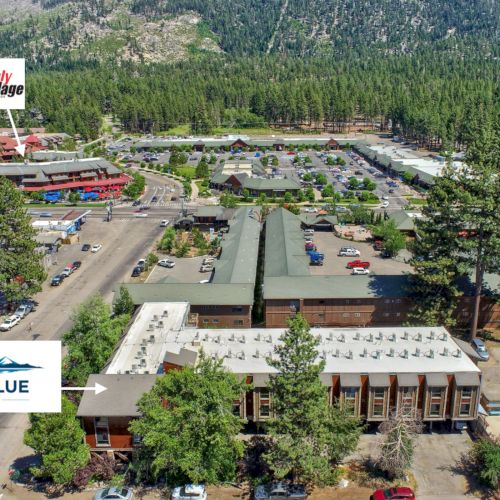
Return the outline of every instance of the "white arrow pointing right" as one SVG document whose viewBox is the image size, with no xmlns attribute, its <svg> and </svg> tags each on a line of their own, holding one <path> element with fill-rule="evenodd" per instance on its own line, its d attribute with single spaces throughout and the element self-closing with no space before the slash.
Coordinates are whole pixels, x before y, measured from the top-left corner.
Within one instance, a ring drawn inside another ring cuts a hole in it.
<svg viewBox="0 0 500 500">
<path fill-rule="evenodd" d="M 94 391 L 96 396 L 97 395 L 107 390 L 107 388 L 100 384 L 96 382 L 94 386 L 88 387 L 62 387 L 61 390 L 66 391 Z"/>
</svg>

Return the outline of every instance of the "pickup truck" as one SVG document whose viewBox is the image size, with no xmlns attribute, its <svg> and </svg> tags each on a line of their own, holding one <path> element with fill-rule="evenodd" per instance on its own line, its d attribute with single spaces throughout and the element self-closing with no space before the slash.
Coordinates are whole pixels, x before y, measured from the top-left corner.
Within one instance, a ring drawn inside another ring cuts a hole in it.
<svg viewBox="0 0 500 500">
<path fill-rule="evenodd" d="M 314 251 L 308 251 L 307 254 L 309 255 L 310 261 L 310 265 L 317 265 L 322 266 L 323 264 L 324 258 L 324 254 Z"/>
<path fill-rule="evenodd" d="M 358 259 L 347 263 L 347 268 L 351 269 L 354 268 L 369 268 L 370 266 L 370 262 L 366 261 L 362 261 Z"/>
</svg>

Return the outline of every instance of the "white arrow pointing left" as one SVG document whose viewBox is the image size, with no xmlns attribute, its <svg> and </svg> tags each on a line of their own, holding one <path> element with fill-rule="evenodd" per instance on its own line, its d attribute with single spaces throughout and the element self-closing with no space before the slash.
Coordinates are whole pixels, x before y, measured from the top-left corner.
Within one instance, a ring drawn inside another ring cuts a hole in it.
<svg viewBox="0 0 500 500">
<path fill-rule="evenodd" d="M 18 153 L 22 156 L 24 157 L 25 156 L 25 152 L 26 146 L 23 144 L 21 144 L 19 137 L 10 109 L 7 110 L 7 111 L 10 121 L 18 146 L 16 147 L 15 148 Z"/>
<path fill-rule="evenodd" d="M 107 388 L 100 384 L 96 382 L 94 386 L 88 387 L 62 387 L 61 389 L 64 391 L 94 391 L 96 395 L 97 395 L 107 390 Z"/>
</svg>

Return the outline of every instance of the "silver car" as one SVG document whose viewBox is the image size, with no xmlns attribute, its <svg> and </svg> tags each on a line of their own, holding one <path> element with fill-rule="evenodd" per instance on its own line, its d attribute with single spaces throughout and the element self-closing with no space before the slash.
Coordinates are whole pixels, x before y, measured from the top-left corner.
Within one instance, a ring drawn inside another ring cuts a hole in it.
<svg viewBox="0 0 500 500">
<path fill-rule="evenodd" d="M 477 338 L 472 341 L 472 346 L 478 355 L 481 359 L 481 361 L 488 361 L 489 359 L 489 353 L 484 343 L 481 339 Z"/>
<path fill-rule="evenodd" d="M 112 488 L 107 488 L 98 490 L 94 496 L 94 500 L 131 500 L 133 497 L 133 491 L 129 488 L 119 487 L 121 488 L 114 487 L 110 487 Z"/>
<path fill-rule="evenodd" d="M 303 485 L 291 484 L 281 481 L 263 485 L 257 486 L 254 493 L 255 500 L 278 500 L 282 499 L 303 500 L 307 499 L 307 494 Z"/>
</svg>

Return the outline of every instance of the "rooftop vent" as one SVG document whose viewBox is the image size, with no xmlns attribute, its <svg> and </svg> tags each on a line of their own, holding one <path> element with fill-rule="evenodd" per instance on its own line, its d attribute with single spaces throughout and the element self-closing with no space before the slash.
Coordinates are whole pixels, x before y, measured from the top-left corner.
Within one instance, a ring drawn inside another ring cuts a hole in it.
<svg viewBox="0 0 500 500">
<path fill-rule="evenodd" d="M 162 317 L 168 317 L 168 310 L 165 309 L 163 312 Z"/>
<path fill-rule="evenodd" d="M 354 340 L 360 340 L 360 333 L 358 332 L 356 332 L 354 336 Z"/>
<path fill-rule="evenodd" d="M 214 337 L 214 341 L 215 343 L 219 343 L 221 342 L 221 338 L 220 335 L 218 335 Z"/>
<path fill-rule="evenodd" d="M 321 359 L 325 360 L 327 358 L 327 354 L 328 354 L 326 350 L 323 350 L 320 356 Z"/>
<path fill-rule="evenodd" d="M 374 334 L 370 333 L 367 339 L 368 341 L 369 342 L 373 342 L 373 335 Z"/>
<path fill-rule="evenodd" d="M 422 340 L 422 335 L 421 333 L 417 333 L 416 338 L 415 336 L 416 341 L 421 342 Z"/>
<path fill-rule="evenodd" d="M 160 320 L 159 322 L 158 320 L 157 327 L 158 328 L 163 328 L 164 326 L 164 324 L 162 320 Z"/>
<path fill-rule="evenodd" d="M 146 338 L 143 338 L 141 342 L 141 345 L 145 346 L 146 344 L 147 346 L 147 342 L 148 342 Z"/>
<path fill-rule="evenodd" d="M 460 349 L 456 349 L 458 350 L 454 353 L 455 357 L 460 358 L 461 358 L 462 355 L 462 351 Z"/>
<path fill-rule="evenodd" d="M 242 351 L 239 356 L 239 359 L 243 360 L 247 359 L 246 358 L 245 352 Z"/>
<path fill-rule="evenodd" d="M 396 340 L 396 335 L 397 334 L 393 333 L 389 335 L 389 340 L 393 342 L 397 341 Z"/>
<path fill-rule="evenodd" d="M 141 349 L 142 354 L 146 355 L 147 353 L 147 348 L 146 346 L 142 346 Z"/>
<path fill-rule="evenodd" d="M 382 332 L 380 331 L 378 334 L 377 338 L 376 336 L 377 340 L 378 340 L 382 341 L 384 338 L 384 336 Z"/>
<path fill-rule="evenodd" d="M 435 332 L 432 330 L 430 333 L 430 340 L 434 340 L 435 338 Z"/>
<path fill-rule="evenodd" d="M 195 335 L 195 339 L 198 340 L 200 336 L 200 333 L 197 331 Z"/>
<path fill-rule="evenodd" d="M 394 348 L 390 348 L 389 351 L 388 356 L 390 357 L 394 357 L 395 353 L 395 352 Z"/>
<path fill-rule="evenodd" d="M 433 359 L 435 354 L 433 349 L 430 349 L 429 354 L 428 352 L 428 357 L 432 359 Z"/>
<path fill-rule="evenodd" d="M 158 315 L 153 315 L 153 321 L 158 321 Z"/>
<path fill-rule="evenodd" d="M 256 341 L 261 341 L 261 335 L 259 332 L 256 337 Z M 232 334 L 232 337 L 234 337 L 234 334 Z"/>
<path fill-rule="evenodd" d="M 408 350 L 406 349 L 404 349 L 401 355 L 403 358 L 408 359 Z"/>
<path fill-rule="evenodd" d="M 139 365 L 140 363 L 140 367 L 146 367 L 146 359 L 142 358 L 144 359 L 141 359 Z"/>
<path fill-rule="evenodd" d="M 337 349 L 335 351 L 335 357 L 337 357 L 337 359 L 340 355 L 340 351 L 341 350 Z"/>
<path fill-rule="evenodd" d="M 443 356 L 447 357 L 449 354 L 449 350 L 446 346 L 443 350 Z"/>
<path fill-rule="evenodd" d="M 373 358 L 374 357 L 376 359 L 380 359 L 381 355 L 381 351 L 379 350 L 375 351 Z"/>
<path fill-rule="evenodd" d="M 241 343 L 245 344 L 246 342 L 246 337 L 243 335 L 240 339 L 240 343 Z"/>
<path fill-rule="evenodd" d="M 352 350 L 349 350 L 346 354 L 346 358 L 349 359 L 353 359 L 353 355 Z"/>
<path fill-rule="evenodd" d="M 137 364 L 132 364 L 131 366 L 131 370 L 133 371 L 137 370 Z"/>
<path fill-rule="evenodd" d="M 366 358 L 368 356 L 368 352 L 366 347 L 365 349 L 364 347 L 362 356 Z"/>
<path fill-rule="evenodd" d="M 149 331 L 155 330 L 154 329 L 154 325 L 153 323 L 149 323 L 148 330 Z"/>
<path fill-rule="evenodd" d="M 206 332 L 203 339 L 204 341 L 208 341 L 209 340 L 209 336 Z"/>
<path fill-rule="evenodd" d="M 154 343 L 155 341 L 155 335 L 150 335 L 149 337 L 149 341 L 150 343 Z"/>
<path fill-rule="evenodd" d="M 226 357 L 230 359 L 233 357 L 233 354 L 231 349 L 229 349 L 227 353 Z"/>
<path fill-rule="evenodd" d="M 269 335 L 266 340 L 268 343 L 272 343 L 272 337 L 273 336 Z"/>
<path fill-rule="evenodd" d="M 345 342 L 345 336 L 346 335 L 342 334 L 336 339 L 340 342 Z"/>
<path fill-rule="evenodd" d="M 333 333 L 334 332 L 329 332 L 328 335 L 327 339 L 329 340 L 327 341 L 333 341 L 334 338 Z"/>
<path fill-rule="evenodd" d="M 258 349 L 257 349 L 255 353 L 255 357 L 258 358 L 260 358 L 260 353 Z"/>
<path fill-rule="evenodd" d="M 407 331 L 406 330 L 403 334 L 403 337 L 401 337 L 405 340 L 408 340 L 409 339 L 409 335 Z"/>
<path fill-rule="evenodd" d="M 442 334 L 440 338 L 443 341 L 447 341 L 448 339 L 448 335 L 446 332 Z"/>
<path fill-rule="evenodd" d="M 416 357 L 420 357 L 421 353 L 420 348 L 417 347 L 415 350 L 414 356 Z"/>
</svg>

